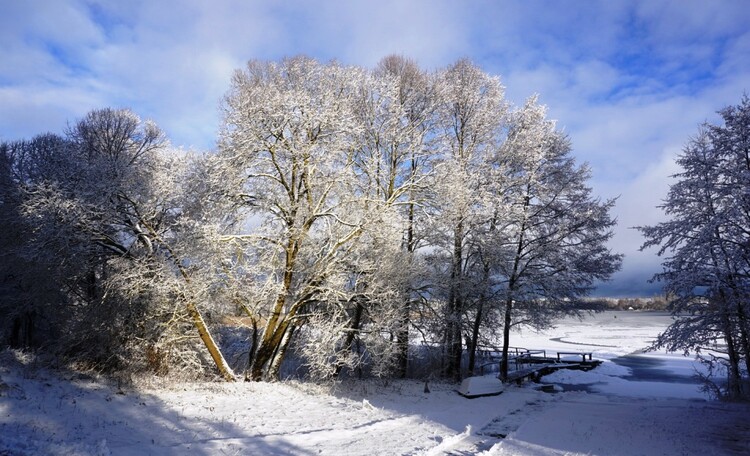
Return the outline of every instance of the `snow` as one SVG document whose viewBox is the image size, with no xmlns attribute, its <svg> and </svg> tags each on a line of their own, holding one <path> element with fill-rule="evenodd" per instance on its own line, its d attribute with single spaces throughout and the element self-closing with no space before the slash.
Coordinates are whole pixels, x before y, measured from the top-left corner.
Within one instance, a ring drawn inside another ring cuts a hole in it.
<svg viewBox="0 0 750 456">
<path fill-rule="evenodd" d="M 595 359 L 606 359 L 603 365 L 589 372 L 560 370 L 542 379 L 567 391 L 552 394 L 540 391 L 537 384 L 506 386 L 501 395 L 468 399 L 456 393 L 456 384 L 429 382 L 430 393 L 424 393 L 424 381 L 366 381 L 325 387 L 295 382 L 275 383 L 201 383 L 121 389 L 102 380 L 75 373 L 52 372 L 30 367 L 22 354 L 9 351 L 0 354 L 0 455 L 204 455 L 225 454 L 442 455 L 446 454 L 521 455 L 593 455 L 750 454 L 750 405 L 709 401 L 691 377 L 696 364 L 689 358 L 667 353 L 636 354 L 635 362 L 646 360 L 643 378 L 632 368 L 619 364 L 624 356 L 642 350 L 669 321 L 666 316 L 609 312 L 581 322 L 572 319 L 545 333 L 526 332 L 512 335 L 512 345 L 556 351 L 593 351 Z"/>
<path fill-rule="evenodd" d="M 565 454 L 670 455 L 679 454 L 686 455 L 747 454 L 748 443 L 747 412 L 747 406 L 708 406 L 703 403 L 693 403 L 677 400 L 647 401 L 643 400 L 627 401 L 600 396 L 591 397 L 574 393 L 572 397 L 556 402 L 529 419 L 513 434 L 484 454 L 491 455 L 561 455 Z M 731 440 L 744 438 L 744 443 Z"/>
<path fill-rule="evenodd" d="M 469 398 L 474 397 L 497 394 L 501 394 L 504 389 L 502 382 L 498 378 L 496 373 L 481 376 L 469 377 L 463 380 L 457 392 L 462 395 Z"/>
</svg>

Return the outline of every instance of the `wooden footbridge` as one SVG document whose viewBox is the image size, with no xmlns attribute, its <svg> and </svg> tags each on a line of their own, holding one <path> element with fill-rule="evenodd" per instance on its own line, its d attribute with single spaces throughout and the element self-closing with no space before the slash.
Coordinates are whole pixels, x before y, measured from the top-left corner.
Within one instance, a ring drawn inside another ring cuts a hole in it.
<svg viewBox="0 0 750 456">
<path fill-rule="evenodd" d="M 565 352 L 555 352 L 554 356 L 549 356 L 546 350 L 533 350 L 517 347 L 510 347 L 508 355 L 509 368 L 507 377 L 503 383 L 498 376 L 502 355 L 496 352 L 483 352 L 483 358 L 490 360 L 479 367 L 479 375 L 465 379 L 457 392 L 469 398 L 499 394 L 503 391 L 505 384 L 520 384 L 529 380 L 537 382 L 544 376 L 561 369 L 590 370 L 600 365 L 603 361 L 593 359 L 592 352 L 575 351 Z M 484 373 L 488 371 L 492 373 Z"/>
<path fill-rule="evenodd" d="M 556 352 L 554 356 L 549 356 L 545 350 L 531 350 L 514 347 L 513 354 L 509 353 L 509 363 L 513 364 L 516 369 L 509 369 L 508 377 L 504 383 L 514 383 L 519 384 L 526 380 L 530 379 L 536 382 L 542 377 L 560 369 L 571 369 L 588 371 L 600 365 L 602 361 L 593 359 L 592 352 L 571 351 L 569 352 Z"/>
</svg>

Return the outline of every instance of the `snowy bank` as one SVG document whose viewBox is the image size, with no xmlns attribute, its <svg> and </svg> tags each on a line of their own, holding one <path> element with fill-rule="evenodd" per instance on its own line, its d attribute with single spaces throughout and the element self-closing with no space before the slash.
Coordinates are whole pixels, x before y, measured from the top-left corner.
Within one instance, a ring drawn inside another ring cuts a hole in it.
<svg viewBox="0 0 750 456">
<path fill-rule="evenodd" d="M 661 353 L 636 355 L 665 324 L 657 319 L 631 320 L 601 314 L 594 326 L 576 320 L 544 333 L 526 333 L 514 336 L 531 348 L 570 350 L 569 343 L 588 344 L 595 357 L 610 360 L 590 372 L 561 370 L 542 379 L 569 391 L 551 394 L 539 391 L 536 384 L 504 387 L 502 395 L 467 399 L 456 393 L 454 384 L 430 382 L 431 393 L 425 393 L 423 381 L 355 382 L 330 389 L 302 383 L 194 383 L 127 391 L 90 377 L 32 369 L 6 351 L 0 361 L 0 455 L 214 455 L 218 454 L 309 455 L 440 455 L 444 454 L 527 455 L 750 455 L 750 404 L 730 404 L 707 400 L 691 377 L 694 367 L 690 358 Z M 629 355 L 647 357 L 646 368 L 658 375 L 637 376 L 636 368 L 617 363 Z"/>
</svg>

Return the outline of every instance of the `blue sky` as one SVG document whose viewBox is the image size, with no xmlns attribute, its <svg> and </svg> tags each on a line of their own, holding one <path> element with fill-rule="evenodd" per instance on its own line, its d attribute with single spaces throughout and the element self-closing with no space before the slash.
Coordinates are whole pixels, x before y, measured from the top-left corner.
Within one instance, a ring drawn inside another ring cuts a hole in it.
<svg viewBox="0 0 750 456">
<path fill-rule="evenodd" d="M 654 252 L 637 252 L 643 239 L 629 227 L 656 223 L 663 217 L 656 207 L 667 193 L 670 175 L 678 171 L 673 159 L 702 121 L 717 121 L 716 110 L 737 102 L 750 87 L 750 6 L 744 1 L 395 1 L 239 1 L 217 0 L 155 1 L 0 0 L 0 141 L 27 138 L 46 131 L 61 132 L 67 123 L 98 107 L 127 107 L 161 125 L 175 145 L 201 150 L 213 149 L 220 120 L 219 106 L 233 71 L 251 59 L 277 59 L 296 54 L 370 67 L 386 54 L 399 53 L 415 59 L 426 69 L 437 69 L 466 56 L 504 82 L 509 100 L 518 105 L 535 92 L 549 108 L 549 114 L 571 137 L 576 157 L 592 166 L 594 191 L 603 198 L 620 197 L 614 214 L 620 222 L 611 248 L 626 255 L 624 268 L 598 293 L 617 296 L 658 294 L 658 288 L 645 281 L 661 268 Z"/>
</svg>

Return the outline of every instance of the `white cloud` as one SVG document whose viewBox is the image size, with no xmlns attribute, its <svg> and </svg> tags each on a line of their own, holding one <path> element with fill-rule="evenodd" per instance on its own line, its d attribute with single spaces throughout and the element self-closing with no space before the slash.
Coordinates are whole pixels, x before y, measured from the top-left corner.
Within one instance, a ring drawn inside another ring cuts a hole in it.
<svg viewBox="0 0 750 456">
<path fill-rule="evenodd" d="M 613 215 L 619 220 L 609 247 L 615 252 L 625 254 L 622 269 L 614 275 L 611 282 L 602 286 L 598 293 L 618 297 L 636 294 L 654 295 L 660 293 L 661 284 L 648 284 L 655 273 L 660 272 L 662 259 L 657 254 L 657 249 L 639 250 L 645 240 L 635 227 L 655 225 L 665 220 L 665 216 L 660 206 L 667 195 L 670 185 L 676 181 L 670 177 L 681 170 L 675 161 L 681 148 L 668 147 L 660 151 L 655 161 L 645 166 L 636 178 L 620 187 L 622 192 L 617 201 Z"/>
<path fill-rule="evenodd" d="M 326 61 L 332 57 L 347 64 L 372 65 L 389 53 L 403 53 L 431 70 L 468 56 L 489 71 L 501 76 L 509 98 L 518 105 L 535 92 L 549 108 L 549 114 L 571 137 L 577 158 L 592 164 L 595 191 L 605 198 L 622 195 L 615 212 L 624 226 L 650 223 L 666 180 L 669 160 L 704 119 L 715 120 L 714 110 L 737 102 L 750 81 L 750 33 L 747 29 L 750 11 L 744 1 L 589 2 L 491 1 L 464 2 L 388 0 L 384 2 L 345 1 L 309 2 L 298 0 L 279 2 L 214 0 L 108 2 L 103 0 L 39 0 L 32 2 L 5 2 L 0 19 L 0 139 L 14 139 L 48 131 L 62 131 L 66 121 L 82 116 L 90 109 L 106 106 L 127 106 L 160 124 L 178 145 L 212 148 L 220 121 L 218 106 L 229 84 L 232 71 L 251 59 L 274 59 L 304 53 Z M 620 229 L 612 245 L 629 253 L 640 244 L 636 234 Z M 653 261 L 630 255 L 625 268 L 637 268 Z"/>
<path fill-rule="evenodd" d="M 635 4 L 635 12 L 637 16 L 648 28 L 648 33 L 654 43 L 659 43 L 668 40 L 682 43 L 695 41 L 696 39 L 717 38 L 727 35 L 745 31 L 747 26 L 746 20 L 748 16 L 746 1 L 738 0 L 733 0 L 718 2 L 706 2 L 702 0 L 669 0 L 660 2 L 646 1 L 640 1 Z"/>
</svg>

